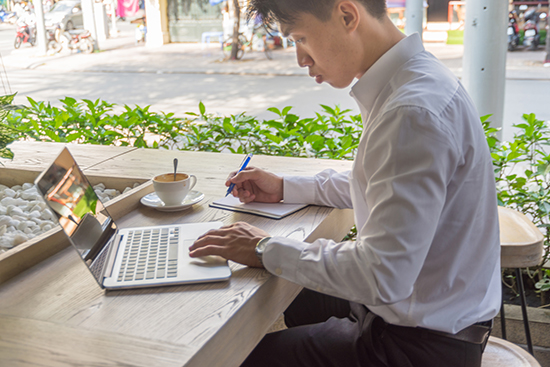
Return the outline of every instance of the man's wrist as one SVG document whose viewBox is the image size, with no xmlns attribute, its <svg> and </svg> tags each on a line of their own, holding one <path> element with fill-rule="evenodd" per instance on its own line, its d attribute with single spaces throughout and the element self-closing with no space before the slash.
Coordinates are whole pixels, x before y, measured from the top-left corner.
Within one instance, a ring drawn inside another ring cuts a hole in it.
<svg viewBox="0 0 550 367">
<path fill-rule="evenodd" d="M 256 255 L 262 266 L 263 267 L 264 267 L 263 260 L 263 254 L 267 245 L 267 242 L 273 237 L 267 236 L 258 241 L 256 245 L 255 250 Z"/>
</svg>

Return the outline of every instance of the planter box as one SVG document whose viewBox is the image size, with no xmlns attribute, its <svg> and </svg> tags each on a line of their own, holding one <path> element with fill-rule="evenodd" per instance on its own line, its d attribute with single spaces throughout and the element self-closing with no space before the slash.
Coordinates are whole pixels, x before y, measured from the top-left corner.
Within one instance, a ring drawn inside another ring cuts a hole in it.
<svg viewBox="0 0 550 367">
<path fill-rule="evenodd" d="M 69 241 L 59 225 L 50 230 L 24 243 L 19 245 L 0 255 L 0 284 L 25 270 L 33 266 L 70 245 Z M 127 214 L 138 207 L 140 198 L 153 191 L 153 186 L 150 180 L 142 178 L 123 178 L 86 175 L 92 185 L 103 183 L 106 187 L 122 191 L 127 187 L 132 187 L 136 182 L 141 185 L 109 201 L 105 205 L 112 217 L 116 220 Z M 8 186 L 20 185 L 24 183 L 33 183 L 35 179 L 41 172 L 30 170 L 0 167 L 0 184 Z"/>
</svg>

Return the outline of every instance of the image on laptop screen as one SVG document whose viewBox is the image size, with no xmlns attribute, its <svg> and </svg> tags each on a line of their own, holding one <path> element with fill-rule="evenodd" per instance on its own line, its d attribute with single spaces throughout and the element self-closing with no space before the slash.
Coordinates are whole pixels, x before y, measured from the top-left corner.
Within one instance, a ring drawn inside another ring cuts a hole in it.
<svg viewBox="0 0 550 367">
<path fill-rule="evenodd" d="M 92 186 L 76 164 L 74 159 L 67 149 L 64 149 L 54 162 L 42 175 L 37 183 L 37 187 L 58 218 L 60 224 L 88 266 L 94 267 L 94 262 L 100 254 L 107 254 L 106 245 L 116 230 L 116 226 L 96 194 Z M 95 276 L 100 277 L 100 269 L 91 269 Z"/>
</svg>

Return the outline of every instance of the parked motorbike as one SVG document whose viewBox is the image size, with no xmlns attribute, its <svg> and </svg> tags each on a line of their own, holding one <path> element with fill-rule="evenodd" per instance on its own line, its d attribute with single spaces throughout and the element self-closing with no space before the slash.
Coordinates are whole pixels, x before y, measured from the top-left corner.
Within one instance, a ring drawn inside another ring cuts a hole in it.
<svg viewBox="0 0 550 367">
<path fill-rule="evenodd" d="M 17 17 L 15 12 L 7 12 L 4 8 L 0 6 L 0 21 L 4 23 L 8 23 L 15 24 L 16 20 L 17 22 Z"/>
<path fill-rule="evenodd" d="M 525 14 L 525 18 L 526 22 L 524 26 L 524 34 L 523 45 L 528 46 L 530 50 L 536 50 L 540 42 L 540 38 L 538 26 L 539 14 L 534 9 L 530 9 Z"/>
<path fill-rule="evenodd" d="M 20 22 L 17 27 L 15 39 L 14 46 L 17 50 L 21 45 L 23 43 L 30 43 L 33 47 L 36 41 L 35 34 L 35 27 L 31 27 L 28 23 Z"/>
<path fill-rule="evenodd" d="M 55 54 L 61 51 L 62 47 L 62 46 L 60 42 L 58 42 L 59 38 L 58 33 L 60 32 L 56 29 L 46 29 L 46 38 L 48 54 Z"/>
<path fill-rule="evenodd" d="M 507 31 L 508 39 L 508 51 L 514 51 L 517 47 L 519 44 L 520 39 L 519 30 L 516 13 L 515 11 L 511 11 L 509 14 L 509 19 Z"/>
<path fill-rule="evenodd" d="M 86 53 L 92 53 L 94 50 L 94 43 L 91 34 L 88 30 L 73 30 L 69 31 L 64 31 L 60 36 L 60 42 L 63 48 L 70 50 L 75 50 L 80 51 Z"/>
</svg>

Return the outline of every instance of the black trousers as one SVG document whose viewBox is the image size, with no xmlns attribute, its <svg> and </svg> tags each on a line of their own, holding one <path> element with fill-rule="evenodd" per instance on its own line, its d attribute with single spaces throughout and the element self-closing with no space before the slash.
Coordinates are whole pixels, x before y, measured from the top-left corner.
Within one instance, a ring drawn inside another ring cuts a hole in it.
<svg viewBox="0 0 550 367">
<path fill-rule="evenodd" d="M 426 329 L 395 326 L 385 322 L 362 305 L 304 289 L 284 313 L 285 322 L 289 329 L 267 334 L 247 358 L 241 367 L 291 367 L 295 366 L 314 367 L 318 366 L 337 367 L 479 367 L 484 346 L 454 339 L 433 333 Z"/>
</svg>

